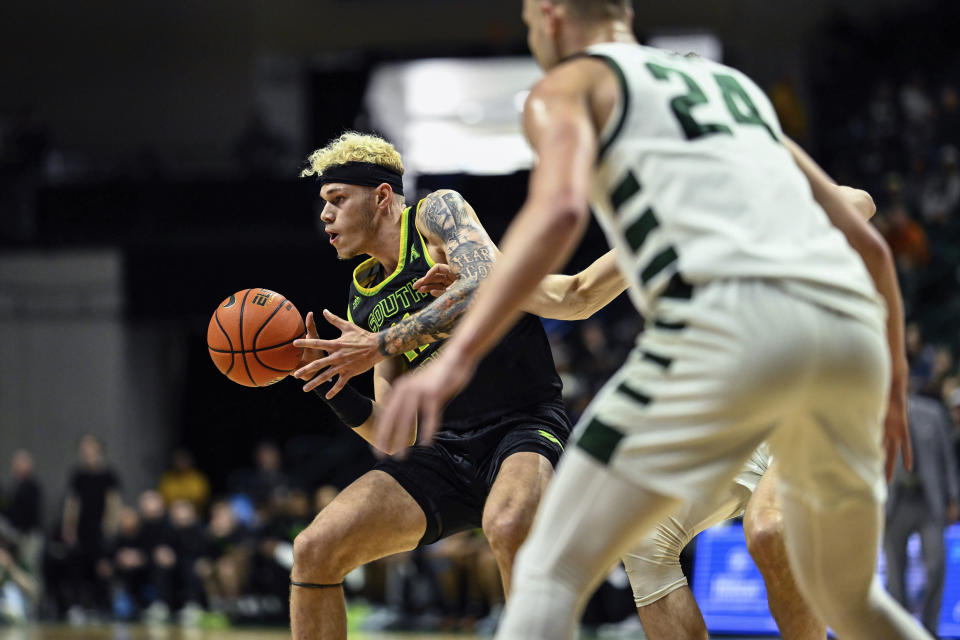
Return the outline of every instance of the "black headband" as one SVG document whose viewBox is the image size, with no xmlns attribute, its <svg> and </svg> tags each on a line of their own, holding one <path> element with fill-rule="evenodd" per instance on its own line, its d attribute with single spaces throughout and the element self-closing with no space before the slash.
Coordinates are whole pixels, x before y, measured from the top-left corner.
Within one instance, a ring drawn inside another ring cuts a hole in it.
<svg viewBox="0 0 960 640">
<path fill-rule="evenodd" d="M 340 183 L 371 187 L 376 187 L 384 183 L 391 186 L 395 194 L 403 195 L 402 175 L 397 171 L 379 164 L 364 162 L 349 162 L 327 167 L 319 177 L 321 185 L 331 183 Z"/>
</svg>

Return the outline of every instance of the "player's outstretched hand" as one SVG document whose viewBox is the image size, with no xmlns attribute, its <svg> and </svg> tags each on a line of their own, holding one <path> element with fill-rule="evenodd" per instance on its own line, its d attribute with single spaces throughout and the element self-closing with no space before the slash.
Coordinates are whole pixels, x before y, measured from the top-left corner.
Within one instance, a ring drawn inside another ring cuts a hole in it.
<svg viewBox="0 0 960 640">
<path fill-rule="evenodd" d="M 908 470 L 913 470 L 913 458 L 906 409 L 906 390 L 899 391 L 895 390 L 890 394 L 887 413 L 885 418 L 883 443 L 886 454 L 885 473 L 888 484 L 892 479 L 898 453 L 902 453 L 904 467 Z"/>
<path fill-rule="evenodd" d="M 428 293 L 435 297 L 442 295 L 446 290 L 450 286 L 458 280 L 457 276 L 448 264 L 437 263 L 422 277 L 413 283 L 414 288 L 421 293 Z"/>
<path fill-rule="evenodd" d="M 322 358 L 326 355 L 322 349 L 308 348 L 304 348 L 301 356 L 300 363 L 301 367 Z M 306 332 L 306 338 L 310 340 L 316 340 L 319 338 L 314 320 L 313 311 L 307 313 L 305 320 Z"/>
<path fill-rule="evenodd" d="M 418 440 L 419 444 L 429 444 L 440 426 L 442 410 L 448 401 L 466 386 L 473 374 L 475 367 L 471 362 L 442 350 L 436 360 L 407 375 L 402 376 L 395 381 L 383 410 L 378 413 L 375 423 L 374 444 L 380 451 L 398 451 L 398 456 L 402 457 L 404 448 L 409 441 L 409 427 L 416 423 L 419 415 Z"/>
<path fill-rule="evenodd" d="M 344 387 L 349 379 L 370 369 L 385 357 L 379 351 L 377 334 L 369 332 L 352 323 L 342 319 L 325 309 L 323 313 L 327 321 L 341 331 L 341 336 L 334 340 L 319 340 L 311 311 L 308 315 L 307 322 L 308 337 L 292 342 L 295 347 L 325 351 L 326 355 L 310 362 L 293 373 L 294 377 L 307 381 L 303 391 L 311 391 L 319 385 L 338 375 L 337 381 L 325 397 L 332 398 Z"/>
</svg>

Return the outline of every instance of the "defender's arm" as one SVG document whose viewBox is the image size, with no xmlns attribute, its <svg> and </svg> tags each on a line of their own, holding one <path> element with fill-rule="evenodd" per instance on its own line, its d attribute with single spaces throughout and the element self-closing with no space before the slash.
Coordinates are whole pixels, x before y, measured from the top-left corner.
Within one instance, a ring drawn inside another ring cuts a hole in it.
<svg viewBox="0 0 960 640">
<path fill-rule="evenodd" d="M 891 251 L 879 232 L 864 220 L 853 205 L 845 198 L 830 177 L 794 142 L 785 137 L 784 141 L 811 185 L 815 199 L 825 211 L 833 224 L 843 233 L 851 247 L 859 253 L 887 307 L 887 338 L 892 361 L 892 381 L 885 427 L 884 443 L 887 451 L 886 469 L 888 481 L 892 474 L 897 451 L 901 446 L 906 469 L 912 468 L 912 455 L 907 428 L 906 405 L 908 370 L 904 342 L 904 324 L 902 300 Z"/>
<path fill-rule="evenodd" d="M 574 275 L 552 274 L 546 276 L 522 305 L 523 311 L 540 317 L 570 321 L 586 319 L 608 304 L 628 287 L 627 283 L 617 268 L 615 250 L 610 250 L 582 271 Z M 422 293 L 429 293 L 436 296 L 441 294 L 457 280 L 448 265 L 436 264 L 414 286 Z"/>
<path fill-rule="evenodd" d="M 620 272 L 616 262 L 615 250 L 610 250 L 582 271 L 572 276 L 551 274 L 543 278 L 537 288 L 527 299 L 522 306 L 524 311 L 542 317 L 563 320 L 582 320 L 588 318 L 611 302 L 627 288 L 628 284 Z"/>
<path fill-rule="evenodd" d="M 872 198 L 869 193 L 863 190 L 847 186 L 838 185 L 836 188 L 838 195 L 848 202 L 866 220 L 870 220 L 876 213 L 876 206 Z M 790 146 L 791 150 L 796 147 Z"/>
</svg>

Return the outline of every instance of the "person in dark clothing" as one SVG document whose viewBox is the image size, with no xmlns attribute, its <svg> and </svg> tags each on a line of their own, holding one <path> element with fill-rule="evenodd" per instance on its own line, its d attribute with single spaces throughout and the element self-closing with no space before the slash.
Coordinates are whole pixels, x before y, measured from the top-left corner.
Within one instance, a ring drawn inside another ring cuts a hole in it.
<svg viewBox="0 0 960 640">
<path fill-rule="evenodd" d="M 150 585 L 150 554 L 144 543 L 137 511 L 129 507 L 125 507 L 121 510 L 118 533 L 112 541 L 112 551 L 110 555 L 115 585 L 133 601 L 135 608 L 130 614 L 145 608 L 149 597 L 148 592 Z"/>
<path fill-rule="evenodd" d="M 28 451 L 22 449 L 15 452 L 11 466 L 12 481 L 5 494 L 4 516 L 7 523 L 12 529 L 7 536 L 15 539 L 16 555 L 24 570 L 32 576 L 37 576 L 40 570 L 40 560 L 43 550 L 42 512 L 43 496 L 41 487 L 35 476 L 33 458 Z"/>
<path fill-rule="evenodd" d="M 72 613 L 68 611 L 68 616 L 74 618 L 84 615 L 76 606 L 102 612 L 107 608 L 107 584 L 104 579 L 105 567 L 106 542 L 115 532 L 121 506 L 119 490 L 120 484 L 114 471 L 107 465 L 101 442 L 94 436 L 88 434 L 81 437 L 79 445 L 79 463 L 70 477 L 64 508 L 62 527 L 62 539 L 70 549 L 74 571 L 72 583 L 74 591 Z"/>
<path fill-rule="evenodd" d="M 226 612 L 233 612 L 246 584 L 252 549 L 252 540 L 247 529 L 238 521 L 230 503 L 223 501 L 212 504 L 209 527 L 205 533 L 206 544 L 202 557 L 196 562 L 196 571 L 203 582 L 208 602 L 213 609 Z"/>
<path fill-rule="evenodd" d="M 273 495 L 279 491 L 288 491 L 293 487 L 293 483 L 283 470 L 283 462 L 281 452 L 275 443 L 268 441 L 258 443 L 253 453 L 255 468 L 235 471 L 229 480 L 230 492 L 247 496 L 255 508 L 264 508 L 268 506 Z"/>
<path fill-rule="evenodd" d="M 292 486 L 292 482 L 282 469 L 282 459 L 281 452 L 275 443 L 265 441 L 258 444 L 255 454 L 256 469 L 251 480 L 251 491 L 254 504 L 259 505 L 268 503 L 275 492 L 279 490 L 287 490 Z"/>
<path fill-rule="evenodd" d="M 12 462 L 12 483 L 7 492 L 7 500 L 5 514 L 11 525 L 21 534 L 28 534 L 42 529 L 42 490 L 35 476 L 33 459 L 29 452 L 21 449 L 15 453 Z"/>
<path fill-rule="evenodd" d="M 256 533 L 255 553 L 251 559 L 249 587 L 254 593 L 277 597 L 285 600 L 289 587 L 288 576 L 292 565 L 293 543 L 296 536 L 310 524 L 313 514 L 309 498 L 303 490 L 294 490 L 289 492 L 276 492 L 272 498 L 268 509 L 264 509 L 259 519 L 260 525 Z"/>
<path fill-rule="evenodd" d="M 908 400 L 908 416 L 914 459 L 913 471 L 908 471 L 898 463 L 889 491 L 886 508 L 886 530 L 884 544 L 887 566 L 887 587 L 891 595 L 903 605 L 907 604 L 905 581 L 907 540 L 913 532 L 919 533 L 927 582 L 924 592 L 922 620 L 925 628 L 933 635 L 937 634 L 946 568 L 946 559 L 943 532 L 946 527 L 960 518 L 960 484 L 957 477 L 957 463 L 951 443 L 951 424 L 943 406 L 939 401 L 911 393 Z"/>
<path fill-rule="evenodd" d="M 170 611 L 178 604 L 175 600 L 174 584 L 177 555 L 173 548 L 173 530 L 167 518 L 164 500 L 159 492 L 151 490 L 142 493 L 138 500 L 138 506 L 140 521 L 140 538 L 143 549 L 148 554 L 151 573 L 152 592 L 147 595 L 152 596 L 144 616 L 151 622 L 165 622 L 169 617 Z"/>
<path fill-rule="evenodd" d="M 205 601 L 203 586 L 196 569 L 199 560 L 207 554 L 208 543 L 194 506 L 189 502 L 182 500 L 174 503 L 170 509 L 171 530 L 170 535 L 170 546 L 175 556 L 172 579 L 173 600 L 187 609 L 198 609 Z"/>
</svg>

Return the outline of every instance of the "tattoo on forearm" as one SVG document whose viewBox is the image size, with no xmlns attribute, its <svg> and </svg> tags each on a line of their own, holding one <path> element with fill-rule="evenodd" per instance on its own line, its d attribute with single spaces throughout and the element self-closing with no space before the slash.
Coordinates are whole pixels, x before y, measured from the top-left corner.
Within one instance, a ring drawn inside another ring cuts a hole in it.
<svg viewBox="0 0 960 640">
<path fill-rule="evenodd" d="M 470 246 L 466 243 L 462 247 L 463 250 L 451 255 L 450 260 L 451 264 L 458 268 L 459 273 L 473 278 L 482 279 L 489 275 L 493 260 L 488 247 L 484 246 Z"/>
<path fill-rule="evenodd" d="M 491 273 L 494 259 L 489 238 L 470 214 L 466 201 L 456 192 L 442 191 L 429 195 L 418 212 L 419 220 L 430 233 L 443 239 L 449 264 L 458 272 L 459 279 L 427 307 L 390 328 L 379 333 L 378 344 L 380 353 L 386 356 L 396 355 L 428 343 L 448 338 L 457 320 L 467 308 L 479 283 Z"/>
</svg>

